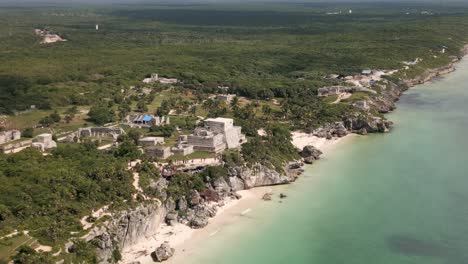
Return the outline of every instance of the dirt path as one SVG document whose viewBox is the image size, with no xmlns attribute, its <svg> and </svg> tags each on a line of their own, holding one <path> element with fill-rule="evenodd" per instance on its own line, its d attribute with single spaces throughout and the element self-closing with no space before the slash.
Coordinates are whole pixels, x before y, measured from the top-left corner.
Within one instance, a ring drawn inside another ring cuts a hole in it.
<svg viewBox="0 0 468 264">
<path fill-rule="evenodd" d="M 350 98 L 353 95 L 350 93 L 343 93 L 339 94 L 337 99 L 333 102 L 330 104 L 337 104 L 342 100 Z"/>
</svg>

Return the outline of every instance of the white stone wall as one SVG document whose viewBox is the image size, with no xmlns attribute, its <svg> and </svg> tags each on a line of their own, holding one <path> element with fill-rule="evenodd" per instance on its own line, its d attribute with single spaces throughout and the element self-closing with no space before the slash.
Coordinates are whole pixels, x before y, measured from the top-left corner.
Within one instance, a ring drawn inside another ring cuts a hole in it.
<svg viewBox="0 0 468 264">
<path fill-rule="evenodd" d="M 51 141 L 52 141 L 52 134 L 41 134 L 37 136 L 35 141 L 38 142 L 46 144 L 47 143 Z"/>
<path fill-rule="evenodd" d="M 165 159 L 171 156 L 172 154 L 172 153 L 169 147 L 151 147 L 146 149 L 145 150 L 145 151 L 148 155 L 157 157 L 158 158 Z"/>
<path fill-rule="evenodd" d="M 218 152 L 224 150 L 226 146 L 224 142 L 224 135 L 222 134 L 215 134 L 217 135 L 209 136 L 210 137 L 198 136 L 190 135 L 188 138 L 188 144 L 193 145 L 194 149 L 196 150 L 203 151 Z"/>
<path fill-rule="evenodd" d="M 194 149 L 192 145 L 183 145 L 185 146 L 177 147 L 173 148 L 172 151 L 175 155 L 181 155 L 185 156 L 190 154 L 194 152 Z"/>
<path fill-rule="evenodd" d="M 36 142 L 32 145 L 42 150 L 43 151 L 58 147 L 57 146 L 57 144 L 52 138 L 52 134 L 45 133 L 45 134 L 38 135 L 34 140 Z"/>
<path fill-rule="evenodd" d="M 240 127 L 233 127 L 231 128 L 226 130 L 224 136 L 225 136 L 224 139 L 228 149 L 237 148 L 240 146 Z"/>
<path fill-rule="evenodd" d="M 225 133 L 225 131 L 233 127 L 233 120 L 228 118 L 216 118 L 214 119 L 209 119 L 205 120 L 205 125 L 212 131 L 216 133 Z"/>
<path fill-rule="evenodd" d="M 146 138 L 141 138 L 139 141 L 139 145 L 144 146 L 155 146 L 159 144 L 164 144 L 164 137 L 144 137 Z"/>
<path fill-rule="evenodd" d="M 17 140 L 21 138 L 21 132 L 17 130 L 10 130 L 8 131 L 0 132 L 0 144 L 2 144 Z"/>
</svg>

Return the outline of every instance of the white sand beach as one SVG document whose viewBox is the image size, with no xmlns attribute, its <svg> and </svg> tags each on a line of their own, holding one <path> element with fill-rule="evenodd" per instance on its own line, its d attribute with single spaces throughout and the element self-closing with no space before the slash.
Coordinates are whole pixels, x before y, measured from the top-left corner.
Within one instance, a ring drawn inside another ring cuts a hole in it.
<svg viewBox="0 0 468 264">
<path fill-rule="evenodd" d="M 354 137 L 359 136 L 355 134 L 348 134 L 347 136 L 340 138 L 334 138 L 330 140 L 323 138 L 318 137 L 311 134 L 300 132 L 292 132 L 292 143 L 296 148 L 301 149 L 308 145 L 311 145 L 322 151 L 325 155 L 334 148 L 337 144 L 342 142 L 347 141 Z"/>
<path fill-rule="evenodd" d="M 217 215 L 209 220 L 209 224 L 204 229 L 192 229 L 187 226 L 182 224 L 178 224 L 174 226 L 169 226 L 164 223 L 154 233 L 142 238 L 140 242 L 124 250 L 123 254 L 123 260 L 119 263 L 129 263 L 138 261 L 143 264 L 155 263 L 151 257 L 151 253 L 166 240 L 175 250 L 174 256 L 164 263 L 184 263 L 184 260 L 195 254 L 201 243 L 210 237 L 214 236 L 224 228 L 229 225 L 235 224 L 240 218 L 248 215 L 250 211 L 255 210 L 255 206 L 262 202 L 263 195 L 268 192 L 278 192 L 285 186 L 268 186 L 266 187 L 260 187 L 248 190 L 238 191 L 242 198 L 238 200 L 230 200 L 218 211 Z M 292 133 L 293 139 L 293 143 L 296 147 L 301 149 L 307 145 L 312 145 L 321 150 L 325 155 L 334 149 L 338 144 L 348 140 L 355 136 L 351 134 L 342 138 L 328 140 L 324 138 L 319 138 L 310 134 L 298 132 Z"/>
<path fill-rule="evenodd" d="M 174 263 L 179 260 L 191 255 L 197 248 L 200 242 L 214 235 L 224 227 L 235 222 L 240 217 L 242 217 L 250 211 L 252 207 L 259 202 L 264 194 L 271 191 L 273 187 L 261 187 L 256 189 L 238 191 L 242 198 L 238 200 L 230 200 L 218 211 L 217 215 L 209 220 L 209 225 L 202 229 L 192 229 L 186 225 L 180 224 L 173 226 L 168 226 L 163 222 L 155 233 L 146 237 L 141 238 L 140 242 L 124 250 L 122 263 L 130 263 L 134 261 L 138 261 L 142 264 L 155 263 L 150 255 L 158 246 L 167 241 L 176 250 L 174 257 L 164 263 Z"/>
</svg>

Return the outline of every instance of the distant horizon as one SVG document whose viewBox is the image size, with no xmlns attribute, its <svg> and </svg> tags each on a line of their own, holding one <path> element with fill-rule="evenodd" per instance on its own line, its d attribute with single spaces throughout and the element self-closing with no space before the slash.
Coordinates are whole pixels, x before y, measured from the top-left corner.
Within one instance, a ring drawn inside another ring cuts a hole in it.
<svg viewBox="0 0 468 264">
<path fill-rule="evenodd" d="M 251 4 L 262 3 L 283 3 L 287 4 L 302 3 L 318 3 L 325 4 L 323 3 L 338 4 L 343 3 L 347 4 L 352 3 L 393 3 L 424 4 L 422 3 L 433 4 L 462 3 L 466 3 L 468 4 L 466 0 L 393 0 L 294 0 L 290 1 L 286 0 L 0 0 L 0 3 L 19 4 L 26 4 L 31 3 L 36 4 L 38 3 L 49 4 L 78 4 L 83 3 L 108 4 L 112 3 L 127 4 L 220 4 L 224 3 L 235 4 L 235 3 L 244 4 L 253 3 Z"/>
<path fill-rule="evenodd" d="M 414 5 L 423 7 L 434 8 L 439 6 L 450 7 L 464 7 L 468 6 L 468 0 L 379 0 L 290 0 L 292 1 L 284 0 L 0 0 L 0 6 L 12 8 L 18 7 L 22 8 L 33 7 L 76 7 L 82 5 L 91 6 L 96 6 L 120 5 L 124 6 L 133 5 L 138 5 L 171 6 L 178 7 L 200 5 L 210 5 L 214 6 L 219 5 L 266 5 L 270 4 L 275 5 L 310 5 L 312 8 L 315 4 L 321 6 L 346 5 L 356 5 L 360 4 L 373 5 Z"/>
</svg>

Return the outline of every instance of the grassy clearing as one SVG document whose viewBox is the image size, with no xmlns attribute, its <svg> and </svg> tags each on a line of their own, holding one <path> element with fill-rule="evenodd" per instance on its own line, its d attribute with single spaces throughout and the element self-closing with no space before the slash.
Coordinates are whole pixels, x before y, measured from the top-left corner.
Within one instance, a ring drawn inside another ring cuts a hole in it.
<svg viewBox="0 0 468 264">
<path fill-rule="evenodd" d="M 334 96 L 330 96 L 326 97 L 323 99 L 325 103 L 330 104 L 334 102 L 338 99 L 338 95 L 332 95 Z M 344 101 L 346 100 L 341 100 Z"/>
<path fill-rule="evenodd" d="M 33 247 L 33 248 L 38 246 L 36 239 L 33 238 L 28 235 L 18 235 L 10 238 L 4 239 L 0 241 L 0 261 L 9 261 L 11 256 L 15 254 L 17 248 L 23 245 L 27 245 Z"/>
<path fill-rule="evenodd" d="M 177 161 L 186 160 L 203 159 L 214 158 L 218 155 L 215 153 L 201 151 L 197 151 L 193 153 L 186 156 L 178 155 L 174 155 L 167 159 L 167 161 Z"/>
<path fill-rule="evenodd" d="M 342 102 L 354 102 L 368 99 L 369 95 L 367 93 L 363 92 L 357 92 L 350 95 L 352 96 L 346 99 L 343 99 Z M 335 99 L 336 101 L 336 98 Z"/>
<path fill-rule="evenodd" d="M 72 120 L 68 123 L 64 122 L 65 113 L 68 108 L 66 107 L 61 107 L 54 109 L 61 115 L 62 121 L 61 121 L 50 126 L 50 128 L 45 128 L 40 131 L 48 131 L 52 130 L 59 133 L 62 132 L 71 131 L 75 130 L 80 127 L 87 125 L 93 125 L 93 123 L 88 120 L 88 116 L 86 112 L 90 107 L 83 106 L 78 108 L 79 113 L 76 114 Z M 18 129 L 22 130 L 29 127 L 33 127 L 39 125 L 39 121 L 43 118 L 53 113 L 53 110 L 36 110 L 38 109 L 12 115 L 7 117 L 7 128 Z M 39 133 L 35 131 L 35 135 Z"/>
</svg>

